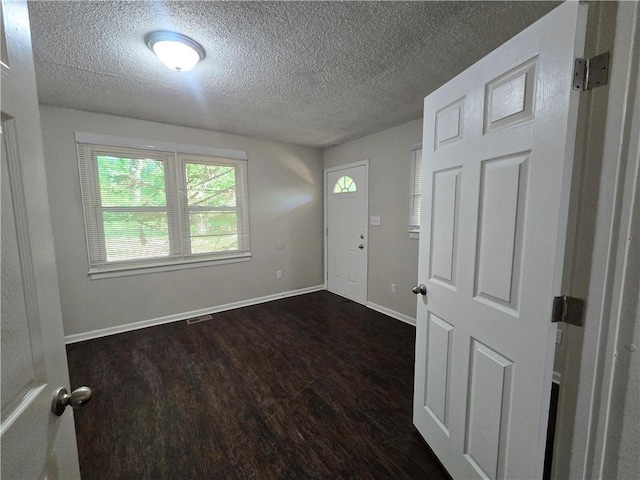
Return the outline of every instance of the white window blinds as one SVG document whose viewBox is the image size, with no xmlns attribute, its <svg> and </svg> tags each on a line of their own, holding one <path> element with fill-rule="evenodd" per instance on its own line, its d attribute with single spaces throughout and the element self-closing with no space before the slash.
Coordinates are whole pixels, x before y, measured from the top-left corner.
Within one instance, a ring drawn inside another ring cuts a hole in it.
<svg viewBox="0 0 640 480">
<path fill-rule="evenodd" d="M 77 148 L 85 218 L 90 273 L 204 261 L 221 260 L 250 256 L 247 179 L 247 160 L 162 150 L 77 142 Z"/>
<path fill-rule="evenodd" d="M 420 226 L 421 197 L 422 187 L 422 166 L 423 162 L 422 155 L 422 147 L 418 145 L 411 148 L 411 172 L 410 195 L 410 206 L 409 227 L 409 231 L 414 232 L 419 232 Z"/>
</svg>

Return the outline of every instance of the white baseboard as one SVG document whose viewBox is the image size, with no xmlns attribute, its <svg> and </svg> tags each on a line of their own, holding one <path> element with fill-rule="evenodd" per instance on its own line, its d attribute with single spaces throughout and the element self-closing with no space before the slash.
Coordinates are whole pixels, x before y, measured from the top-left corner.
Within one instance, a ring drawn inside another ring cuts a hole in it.
<svg viewBox="0 0 640 480">
<path fill-rule="evenodd" d="M 396 311 L 390 309 L 386 307 L 381 306 L 371 302 L 367 302 L 366 305 L 367 307 L 408 324 L 416 327 L 416 319 Z"/>
<path fill-rule="evenodd" d="M 233 309 L 254 305 L 280 299 L 314 292 L 326 289 L 323 284 L 314 286 L 240 301 L 166 316 L 118 326 L 65 336 L 65 343 L 70 344 L 101 337 L 117 334 L 149 327 L 162 324 L 174 322 L 196 317 L 207 314 L 212 314 Z"/>
</svg>

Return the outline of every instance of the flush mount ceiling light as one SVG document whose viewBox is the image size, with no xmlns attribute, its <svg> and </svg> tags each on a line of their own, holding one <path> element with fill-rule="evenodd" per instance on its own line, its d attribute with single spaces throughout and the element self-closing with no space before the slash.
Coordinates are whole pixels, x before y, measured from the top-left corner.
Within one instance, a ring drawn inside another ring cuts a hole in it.
<svg viewBox="0 0 640 480">
<path fill-rule="evenodd" d="M 146 35 L 145 40 L 147 45 L 159 58 L 166 66 L 172 70 L 179 72 L 183 72 L 191 70 L 201 60 L 205 57 L 205 50 L 201 45 L 192 39 L 184 35 L 175 32 L 167 31 L 155 31 Z"/>
</svg>

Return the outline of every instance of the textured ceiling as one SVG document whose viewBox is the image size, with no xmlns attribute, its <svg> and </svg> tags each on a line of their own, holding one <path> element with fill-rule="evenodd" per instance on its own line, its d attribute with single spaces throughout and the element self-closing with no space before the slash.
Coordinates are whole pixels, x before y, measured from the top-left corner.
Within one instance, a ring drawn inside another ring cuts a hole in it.
<svg viewBox="0 0 640 480">
<path fill-rule="evenodd" d="M 71 2 L 29 1 L 40 104 L 104 113 L 318 147 L 332 146 L 422 117 L 422 98 L 552 9 L 558 2 L 259 2 L 93 1 Z M 161 29 L 173 30 L 192 37 L 203 45 L 208 56 L 190 72 L 178 73 L 168 70 L 144 44 L 145 33 Z"/>
</svg>

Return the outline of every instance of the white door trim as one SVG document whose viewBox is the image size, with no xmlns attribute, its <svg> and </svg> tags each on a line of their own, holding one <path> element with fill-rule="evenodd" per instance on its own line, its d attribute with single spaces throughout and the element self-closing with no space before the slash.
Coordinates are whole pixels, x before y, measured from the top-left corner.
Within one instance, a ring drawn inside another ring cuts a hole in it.
<svg viewBox="0 0 640 480">
<path fill-rule="evenodd" d="M 582 211 L 577 220 L 574 270 L 570 279 L 570 294 L 587 299 L 584 327 L 565 326 L 567 342 L 567 360 L 562 378 L 553 471 L 553 477 L 574 479 L 603 478 L 613 474 L 609 469 L 615 466 L 616 459 L 607 456 L 609 436 L 620 432 L 610 431 L 611 423 L 623 415 L 614 387 L 616 368 L 621 356 L 631 354 L 619 346 L 632 341 L 619 338 L 620 331 L 634 321 L 631 315 L 622 316 L 625 305 L 625 289 L 639 288 L 628 268 L 630 250 L 637 247 L 638 239 L 630 236 L 633 216 L 638 214 L 638 121 L 640 117 L 638 43 L 640 24 L 640 6 L 635 2 L 616 2 L 618 6 L 605 2 L 598 7 L 606 10 L 595 21 L 599 22 L 597 38 L 604 38 L 584 53 L 588 56 L 612 50 L 609 87 L 583 94 L 589 104 L 583 141 L 584 155 L 578 202 Z M 598 205 L 592 205 L 596 197 Z"/>
<path fill-rule="evenodd" d="M 365 199 L 365 236 L 368 243 L 369 241 L 369 223 L 368 219 L 369 211 L 369 159 L 365 159 L 360 161 L 350 163 L 324 169 L 323 191 L 324 199 L 323 227 L 324 249 L 324 270 L 323 274 L 324 284 L 324 288 L 328 289 L 328 239 L 327 235 L 328 223 L 328 189 L 327 178 L 329 173 L 361 166 L 365 166 L 365 180 L 367 185 Z M 365 278 L 366 286 L 365 290 L 366 294 L 363 304 L 366 305 L 368 298 L 368 267 L 367 269 L 367 275 Z M 369 250 L 367 247 L 367 266 L 368 264 L 368 254 Z"/>
</svg>

